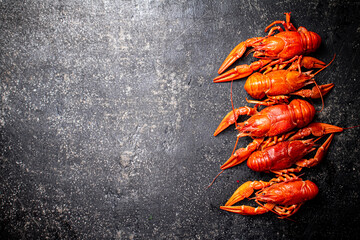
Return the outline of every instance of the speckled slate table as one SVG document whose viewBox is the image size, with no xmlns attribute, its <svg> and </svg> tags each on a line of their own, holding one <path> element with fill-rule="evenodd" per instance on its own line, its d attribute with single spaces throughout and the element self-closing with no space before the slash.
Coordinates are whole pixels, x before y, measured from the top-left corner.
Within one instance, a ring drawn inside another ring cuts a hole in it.
<svg viewBox="0 0 360 240">
<path fill-rule="evenodd" d="M 215 138 L 212 134 L 222 118 L 230 109 L 230 84 L 214 84 L 212 80 L 225 57 L 236 44 L 250 37 L 264 36 L 264 27 L 276 20 L 284 20 L 284 12 L 292 11 L 292 21 L 296 27 L 303 26 L 318 33 L 323 39 L 321 47 L 313 56 L 328 62 L 337 53 L 334 63 L 316 77 L 319 83 L 333 82 L 336 86 L 325 99 L 325 109 L 316 115 L 316 120 L 344 127 L 360 124 L 359 42 L 360 38 L 359 4 L 351 1 L 245 1 L 89 1 L 25 1 L 1 0 L 0 7 L 1 140 L 0 179 L 0 239 L 285 239 L 356 238 L 360 233 L 360 195 L 359 129 L 351 129 L 336 135 L 326 158 L 320 165 L 304 171 L 304 177 L 315 182 L 320 188 L 319 194 L 313 201 L 307 202 L 293 218 L 296 222 L 280 220 L 272 213 L 253 217 L 233 214 L 219 210 L 240 183 L 249 180 L 269 180 L 271 175 L 252 172 L 243 164 L 226 171 L 209 190 L 204 189 L 219 171 L 219 166 L 229 157 L 235 141 L 236 132 L 231 128 Z M 234 83 L 234 101 L 236 106 L 246 105 L 243 79 Z M 239 146 L 245 146 L 251 139 L 240 139 Z M 248 63 L 254 59 L 250 56 L 241 62 Z M 314 101 L 316 108 L 321 108 L 321 101 Z"/>
</svg>

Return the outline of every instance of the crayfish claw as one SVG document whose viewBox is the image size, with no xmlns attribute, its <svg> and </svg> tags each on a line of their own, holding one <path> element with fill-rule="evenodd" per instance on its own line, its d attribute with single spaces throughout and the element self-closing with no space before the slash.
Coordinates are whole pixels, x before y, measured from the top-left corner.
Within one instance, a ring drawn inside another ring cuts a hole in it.
<svg viewBox="0 0 360 240">
<path fill-rule="evenodd" d="M 238 188 L 229 199 L 225 204 L 225 206 L 231 206 L 238 202 L 243 200 L 243 199 L 247 198 L 253 194 L 254 190 L 252 186 L 253 181 L 247 181 Z"/>
<path fill-rule="evenodd" d="M 235 111 L 230 111 L 223 119 L 217 128 L 214 133 L 214 136 L 216 136 L 221 132 L 231 125 L 234 124 L 240 115 L 253 115 L 258 112 L 256 107 L 251 108 L 246 106 L 245 107 L 241 107 L 236 109 L 233 110 Z"/>
<path fill-rule="evenodd" d="M 327 152 L 330 146 L 332 140 L 334 136 L 334 133 L 332 133 L 329 138 L 325 141 L 317 151 L 314 157 L 315 158 L 308 159 L 304 159 L 297 162 L 295 164 L 301 167 L 312 167 L 318 164 L 323 159 Z"/>
<path fill-rule="evenodd" d="M 217 128 L 214 133 L 214 136 L 216 136 L 221 132 L 231 125 L 234 124 L 237 119 L 239 115 L 236 114 L 236 109 L 235 112 L 231 111 L 225 116 Z"/>
<path fill-rule="evenodd" d="M 225 70 L 237 60 L 243 56 L 248 46 L 249 47 L 250 47 L 257 42 L 261 41 L 264 38 L 262 37 L 254 37 L 256 38 L 251 38 L 245 41 L 238 44 L 230 53 L 224 61 L 220 67 L 218 71 L 218 74 L 221 74 Z"/>
<path fill-rule="evenodd" d="M 343 128 L 333 125 L 322 123 L 314 123 L 309 125 L 311 126 L 310 127 L 316 126 L 320 126 L 321 127 L 321 131 L 316 132 L 314 131 L 313 135 L 316 136 L 320 136 L 332 133 L 342 132 L 343 130 Z"/>
<path fill-rule="evenodd" d="M 295 95 L 303 97 L 315 99 L 320 98 L 328 93 L 334 86 L 333 82 L 328 84 L 318 86 L 314 86 L 311 90 L 309 89 L 303 89 L 289 94 L 291 95 Z M 320 89 L 320 93 L 319 91 Z"/>
<path fill-rule="evenodd" d="M 234 213 L 240 214 L 243 215 L 258 215 L 263 214 L 269 211 L 267 208 L 263 207 L 259 207 L 255 208 L 250 206 L 243 205 L 241 206 L 220 206 L 220 209 Z"/>
<path fill-rule="evenodd" d="M 245 65 L 240 65 L 230 70 L 215 78 L 214 78 L 213 82 L 217 83 L 222 82 L 226 82 L 230 81 L 235 80 L 246 77 L 252 74 L 253 72 L 249 65 L 247 65 L 243 64 Z"/>
<path fill-rule="evenodd" d="M 264 138 L 257 138 L 255 139 L 254 139 L 252 143 L 251 143 L 245 148 L 241 148 L 237 150 L 236 151 L 220 168 L 223 170 L 237 165 L 241 163 L 247 159 L 254 151 L 258 149 L 264 140 Z"/>
<path fill-rule="evenodd" d="M 305 56 L 303 56 L 300 63 L 301 66 L 306 68 L 309 69 L 317 68 L 321 68 L 325 67 L 326 64 L 324 62 L 317 59 L 313 57 Z"/>
<path fill-rule="evenodd" d="M 240 201 L 251 196 L 254 192 L 254 190 L 258 190 L 268 186 L 272 184 L 271 182 L 257 181 L 247 181 L 238 188 L 229 199 L 226 203 L 225 206 L 231 206 Z"/>
<path fill-rule="evenodd" d="M 252 74 L 253 72 L 258 70 L 262 68 L 271 62 L 273 61 L 271 60 L 262 59 L 252 63 L 249 65 L 245 64 L 237 66 L 234 68 L 226 72 L 215 78 L 214 79 L 213 81 L 217 83 L 220 82 L 225 82 L 239 79 L 244 78 Z"/>
<path fill-rule="evenodd" d="M 319 89 L 315 86 L 313 87 L 311 91 L 312 91 L 311 98 L 320 98 L 320 97 L 325 95 L 334 87 L 334 83 L 328 83 L 330 84 L 326 84 L 318 86 L 319 88 Z M 320 93 L 319 91 L 320 89 Z"/>
<path fill-rule="evenodd" d="M 218 71 L 218 74 L 221 74 L 225 70 L 231 65 L 245 53 L 247 47 L 245 43 L 246 42 L 241 42 L 233 49 L 224 61 L 220 67 Z"/>
<path fill-rule="evenodd" d="M 316 136 L 319 137 L 323 136 L 327 134 L 341 132 L 344 130 L 343 128 L 328 124 L 315 122 L 310 124 L 306 127 L 303 128 L 299 130 L 296 134 L 289 138 L 290 141 L 295 140 L 301 139 L 310 135 Z"/>
</svg>

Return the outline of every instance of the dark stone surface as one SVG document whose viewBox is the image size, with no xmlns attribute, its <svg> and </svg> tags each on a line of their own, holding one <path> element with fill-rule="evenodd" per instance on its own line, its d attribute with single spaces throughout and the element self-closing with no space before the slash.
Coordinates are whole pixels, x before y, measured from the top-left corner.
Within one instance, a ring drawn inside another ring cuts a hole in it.
<svg viewBox="0 0 360 240">
<path fill-rule="evenodd" d="M 360 176 L 359 145 L 359 129 L 352 129 L 336 135 L 326 158 L 320 165 L 305 171 L 305 178 L 312 180 L 320 187 L 320 193 L 314 200 L 307 202 L 293 218 L 296 222 L 280 220 L 272 213 L 254 217 L 231 214 L 219 209 L 242 181 L 253 180 L 269 180 L 271 175 L 252 172 L 243 164 L 225 172 L 209 190 L 204 189 L 219 171 L 219 166 L 229 157 L 235 141 L 236 132 L 230 129 L 215 138 L 212 134 L 223 116 L 231 109 L 229 83 L 217 84 L 212 83 L 218 68 L 226 56 L 237 43 L 251 37 L 264 36 L 264 27 L 276 20 L 284 20 L 283 12 L 292 11 L 292 21 L 296 27 L 304 26 L 322 36 L 323 42 L 319 50 L 312 55 L 328 62 L 336 52 L 336 62 L 316 77 L 319 83 L 334 82 L 336 86 L 325 99 L 325 109 L 316 116 L 315 120 L 346 127 L 360 124 L 359 44 L 360 36 L 359 4 L 351 1 L 245 1 L 107 1 L 36 1 L 1 0 L 0 5 L 0 42 L 1 106 L 0 229 L 1 239 L 267 239 L 317 239 L 324 237 L 335 239 L 358 237 L 360 220 L 359 195 Z M 233 86 L 235 106 L 245 105 L 244 81 L 236 81 Z M 251 139 L 240 139 L 239 146 L 245 146 Z M 248 57 L 241 63 L 249 63 L 254 58 Z M 321 109 L 321 101 L 315 101 L 316 108 Z"/>
</svg>

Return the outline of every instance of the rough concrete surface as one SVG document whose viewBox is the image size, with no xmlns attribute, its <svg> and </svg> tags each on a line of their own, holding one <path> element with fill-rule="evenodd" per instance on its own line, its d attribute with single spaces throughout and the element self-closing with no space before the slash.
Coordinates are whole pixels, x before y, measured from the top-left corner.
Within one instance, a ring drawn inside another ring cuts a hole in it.
<svg viewBox="0 0 360 240">
<path fill-rule="evenodd" d="M 265 35 L 264 28 L 274 20 L 284 20 L 284 12 L 292 11 L 292 21 L 296 27 L 303 26 L 319 34 L 323 41 L 318 51 L 311 55 L 328 63 L 336 53 L 335 62 L 316 76 L 318 83 L 334 82 L 336 86 L 325 98 L 325 109 L 317 113 L 315 120 L 344 127 L 359 125 L 360 7 L 358 2 L 337 0 L 331 1 L 166 1 L 110 0 L 55 1 L 31 0 L 26 1 L 0 0 L 0 59 L 1 101 L 0 124 L 1 133 L 0 186 L 0 239 L 321 239 L 348 239 L 358 237 L 360 220 L 359 128 L 349 129 L 335 136 L 326 158 L 318 166 L 304 171 L 304 178 L 314 181 L 321 190 L 315 199 L 304 204 L 292 218 L 296 222 L 277 219 L 276 215 L 269 213 L 259 216 L 243 216 L 226 212 L 219 209 L 241 183 L 250 180 L 270 180 L 271 174 L 251 172 L 244 163 L 222 174 L 210 189 L 205 188 L 219 171 L 219 166 L 230 156 L 237 134 L 232 128 L 213 138 L 213 133 L 222 118 L 231 108 L 229 83 L 216 84 L 212 82 L 222 61 L 236 44 L 252 37 Z M 233 82 L 234 102 L 236 106 L 248 105 L 245 100 L 244 80 Z M 245 146 L 250 142 L 250 138 L 241 138 L 238 146 Z M 249 63 L 255 59 L 249 56 L 238 63 Z M 321 109 L 321 101 L 314 102 L 316 109 Z"/>
</svg>

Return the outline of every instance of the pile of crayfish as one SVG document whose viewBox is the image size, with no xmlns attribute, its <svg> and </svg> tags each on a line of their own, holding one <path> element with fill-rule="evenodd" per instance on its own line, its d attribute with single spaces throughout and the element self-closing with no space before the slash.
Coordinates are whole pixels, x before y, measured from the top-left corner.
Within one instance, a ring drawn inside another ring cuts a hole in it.
<svg viewBox="0 0 360 240">
<path fill-rule="evenodd" d="M 319 190 L 315 183 L 308 180 L 303 180 L 294 174 L 300 173 L 302 169 L 316 166 L 325 156 L 333 139 L 335 133 L 342 132 L 344 128 L 324 123 L 312 122 L 316 113 L 315 107 L 309 101 L 302 99 L 313 99 L 322 98 L 322 110 L 324 106 L 323 96 L 334 87 L 333 83 L 318 85 L 314 78 L 317 73 L 329 66 L 334 59 L 327 64 L 317 59 L 307 55 L 317 50 L 321 43 L 321 38 L 317 33 L 309 31 L 303 27 L 295 28 L 290 21 L 290 13 L 285 13 L 286 21 L 274 21 L 264 31 L 269 33 L 264 37 L 254 37 L 238 44 L 230 53 L 221 66 L 218 72 L 220 75 L 213 80 L 217 83 L 231 81 L 231 88 L 234 80 L 248 77 L 245 83 L 245 90 L 254 100 L 245 99 L 256 106 L 235 108 L 231 97 L 232 109 L 223 119 L 214 133 L 214 137 L 234 123 L 238 133 L 236 143 L 230 158 L 220 167 L 222 171 L 239 164 L 247 160 L 247 166 L 252 170 L 258 172 L 267 172 L 275 174 L 275 178 L 267 182 L 263 181 L 249 181 L 241 185 L 221 209 L 244 215 L 254 215 L 263 214 L 270 211 L 276 214 L 281 218 L 287 218 L 295 214 L 304 202 L 313 198 L 317 195 Z M 243 55 L 247 55 L 252 52 L 257 60 L 249 65 L 243 64 L 224 72 L 229 67 Z M 254 200 L 260 206 L 256 208 L 249 206 L 233 206 L 238 202 L 251 196 L 256 189 L 255 197 L 249 198 Z M 249 136 L 253 141 L 244 148 L 240 148 L 235 151 L 239 138 Z M 252 116 L 245 121 L 238 124 L 238 118 L 243 115 Z M 315 143 L 324 137 L 328 136 L 322 145 Z M 316 151 L 313 157 L 305 158 L 311 151 Z M 302 89 L 306 86 L 311 84 L 315 86 L 311 89 Z M 321 69 L 313 74 L 313 69 Z M 248 48 L 252 49 L 245 53 Z"/>
</svg>

